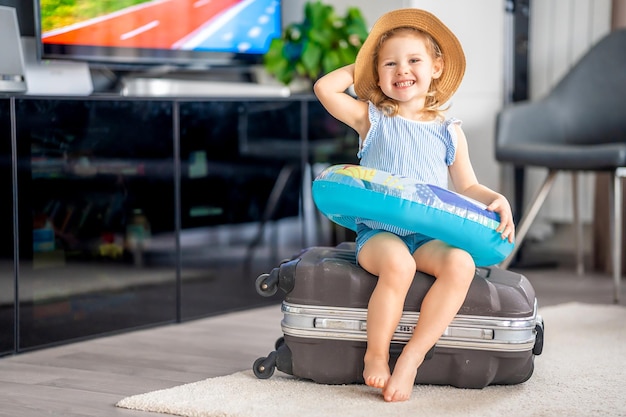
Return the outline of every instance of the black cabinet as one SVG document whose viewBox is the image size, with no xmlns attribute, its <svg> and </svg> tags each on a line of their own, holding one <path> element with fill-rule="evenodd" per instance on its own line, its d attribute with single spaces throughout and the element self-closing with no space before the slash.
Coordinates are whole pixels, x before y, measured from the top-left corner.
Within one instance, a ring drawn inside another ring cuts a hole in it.
<svg viewBox="0 0 626 417">
<path fill-rule="evenodd" d="M 15 100 L 18 174 L 19 240 L 19 350 L 26 349 L 128 328 L 176 320 L 176 265 L 172 262 L 164 265 L 152 260 L 162 257 L 175 259 L 175 199 L 173 114 L 171 103 L 158 101 L 72 100 L 24 99 Z"/>
<path fill-rule="evenodd" d="M 0 99 L 0 150 L 2 157 L 2 230 L 18 229 L 16 238 L 6 232 L 2 237 L 0 352 L 23 351 L 77 339 L 279 302 L 279 297 L 264 298 L 255 293 L 254 281 L 260 273 L 268 272 L 279 260 L 298 252 L 303 244 L 303 184 L 314 163 L 351 159 L 357 150 L 355 134 L 326 113 L 313 96 L 273 100 L 244 100 L 122 99 L 115 97 L 62 98 L 18 97 Z M 18 259 L 18 273 L 14 274 L 13 258 Z M 13 219 L 15 193 L 18 218 Z M 13 143 L 10 138 L 12 120 L 15 127 Z"/>
<path fill-rule="evenodd" d="M 9 99 L 0 99 L 0 229 L 3 233 L 0 233 L 0 354 L 14 352 L 15 325 L 15 270 L 14 265 L 13 200 L 13 176 L 11 134 L 11 103 Z"/>
</svg>

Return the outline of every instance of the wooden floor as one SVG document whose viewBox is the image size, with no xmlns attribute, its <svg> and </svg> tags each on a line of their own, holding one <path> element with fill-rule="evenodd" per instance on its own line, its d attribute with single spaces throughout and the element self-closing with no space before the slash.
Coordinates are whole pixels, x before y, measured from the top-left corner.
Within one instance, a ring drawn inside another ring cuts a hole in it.
<svg viewBox="0 0 626 417">
<path fill-rule="evenodd" d="M 260 356 L 266 356 L 273 348 L 275 340 L 280 336 L 280 311 L 278 305 L 255 310 L 236 312 L 186 323 L 144 330 L 57 347 L 0 359 L 0 416 L 23 417 L 58 416 L 68 417 L 113 416 L 163 416 L 159 414 L 138 412 L 116 408 L 113 404 L 127 396 L 162 389 L 251 368 L 253 361 Z M 612 303 L 612 282 L 609 276 L 595 273 L 577 277 L 571 264 L 559 267 L 530 268 L 519 270 L 531 280 L 537 292 L 540 307 L 572 301 L 591 303 Z M 622 291 L 622 305 L 626 297 L 626 291 Z"/>
<path fill-rule="evenodd" d="M 57 416 L 61 417 L 122 416 L 163 416 L 158 414 L 119 409 L 113 404 L 127 396 L 170 387 L 251 368 L 253 361 L 273 350 L 275 340 L 280 336 L 280 309 L 277 305 L 254 310 L 231 313 L 211 318 L 81 342 L 0 359 L 0 416 L 25 417 Z"/>
</svg>

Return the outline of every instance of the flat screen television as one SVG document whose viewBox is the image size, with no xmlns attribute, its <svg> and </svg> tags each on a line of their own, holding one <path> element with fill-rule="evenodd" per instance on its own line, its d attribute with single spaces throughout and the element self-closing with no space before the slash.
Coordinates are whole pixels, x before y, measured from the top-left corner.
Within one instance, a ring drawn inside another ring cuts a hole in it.
<svg viewBox="0 0 626 417">
<path fill-rule="evenodd" d="M 194 67 L 204 67 L 258 63 L 267 50 L 272 39 L 279 36 L 282 29 L 281 0 L 67 0 L 62 2 L 50 0 L 35 0 L 39 36 L 41 40 L 41 58 L 77 60 L 114 66 L 170 65 Z"/>
</svg>

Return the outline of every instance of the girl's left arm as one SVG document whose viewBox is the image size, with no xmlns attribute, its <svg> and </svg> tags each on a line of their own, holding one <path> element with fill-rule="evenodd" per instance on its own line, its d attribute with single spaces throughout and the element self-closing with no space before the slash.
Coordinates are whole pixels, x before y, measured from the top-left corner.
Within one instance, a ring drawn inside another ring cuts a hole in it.
<svg viewBox="0 0 626 417">
<path fill-rule="evenodd" d="M 453 164 L 449 168 L 450 175 L 455 191 L 468 197 L 481 202 L 487 206 L 487 210 L 496 212 L 500 217 L 500 226 L 495 230 L 501 234 L 503 239 L 507 239 L 512 243 L 514 239 L 515 231 L 511 207 L 507 199 L 502 195 L 479 183 L 472 166 L 469 155 L 467 140 L 463 131 L 460 126 L 455 125 L 457 136 L 457 146 L 455 159 Z"/>
</svg>

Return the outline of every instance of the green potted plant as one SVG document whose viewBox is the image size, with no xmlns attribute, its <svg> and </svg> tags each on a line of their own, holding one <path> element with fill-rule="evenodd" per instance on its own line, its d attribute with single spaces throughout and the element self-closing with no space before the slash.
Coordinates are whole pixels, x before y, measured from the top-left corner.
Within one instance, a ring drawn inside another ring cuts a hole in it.
<svg viewBox="0 0 626 417">
<path fill-rule="evenodd" d="M 313 82 L 326 73 L 340 67 L 354 62 L 356 55 L 368 33 L 365 21 L 360 10 L 354 6 L 347 9 L 345 16 L 339 16 L 331 5 L 324 4 L 320 1 L 309 1 L 305 5 L 303 22 L 289 24 L 283 31 L 282 36 L 273 40 L 268 51 L 264 56 L 263 63 L 265 70 L 283 84 L 287 85 L 299 77 L 307 79 Z"/>
</svg>

